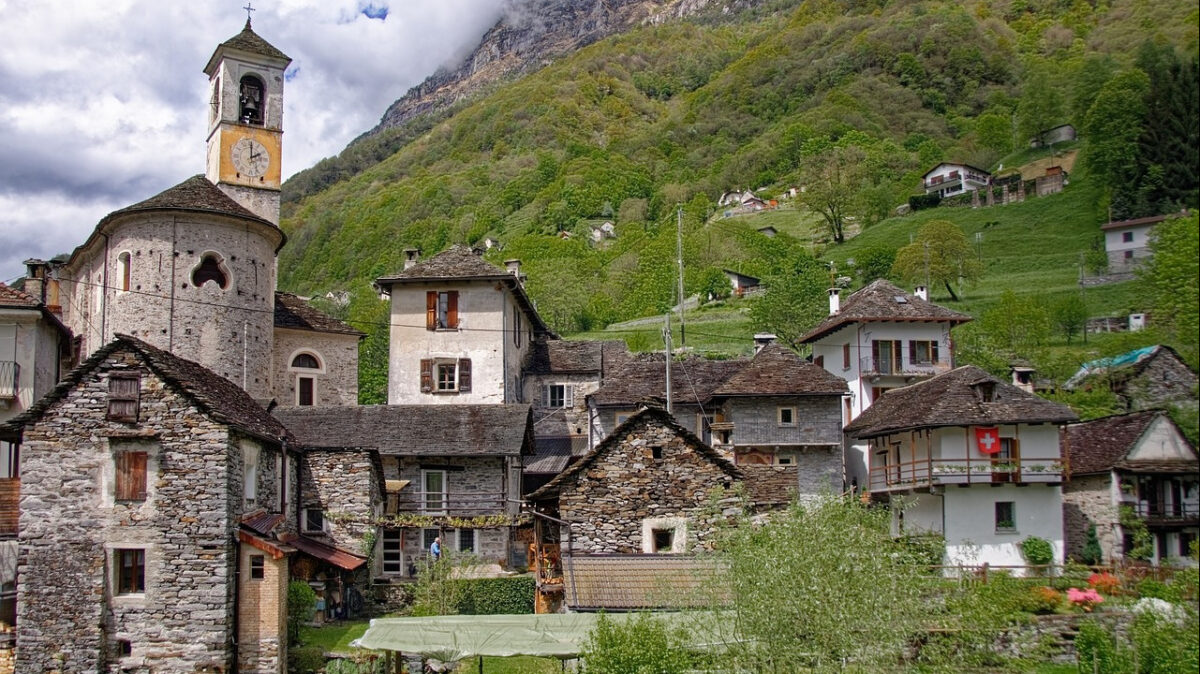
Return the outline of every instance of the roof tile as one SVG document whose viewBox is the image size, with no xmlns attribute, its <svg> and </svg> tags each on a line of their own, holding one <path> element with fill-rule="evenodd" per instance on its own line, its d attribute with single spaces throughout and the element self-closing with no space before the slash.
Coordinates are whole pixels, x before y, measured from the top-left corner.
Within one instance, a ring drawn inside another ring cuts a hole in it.
<svg viewBox="0 0 1200 674">
<path fill-rule="evenodd" d="M 361 336 L 366 334 L 351 327 L 345 323 L 314 308 L 304 299 L 294 294 L 282 292 L 275 292 L 274 322 L 275 327 L 333 333 L 357 335 Z"/>
</svg>

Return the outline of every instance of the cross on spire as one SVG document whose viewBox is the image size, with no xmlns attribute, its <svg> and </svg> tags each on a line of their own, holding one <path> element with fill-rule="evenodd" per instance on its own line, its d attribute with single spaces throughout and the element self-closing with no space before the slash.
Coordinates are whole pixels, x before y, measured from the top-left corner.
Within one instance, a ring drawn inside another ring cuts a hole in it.
<svg viewBox="0 0 1200 674">
<path fill-rule="evenodd" d="M 253 5 L 248 1 L 248 3 L 243 9 L 247 11 L 247 25 L 249 25 L 251 20 L 251 13 L 257 10 L 251 6 Z"/>
</svg>

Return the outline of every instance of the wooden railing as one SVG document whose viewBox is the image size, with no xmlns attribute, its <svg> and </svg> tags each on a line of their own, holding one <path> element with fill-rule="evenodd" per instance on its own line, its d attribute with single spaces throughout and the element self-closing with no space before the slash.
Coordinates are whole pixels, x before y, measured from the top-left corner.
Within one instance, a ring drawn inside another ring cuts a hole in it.
<svg viewBox="0 0 1200 674">
<path fill-rule="evenodd" d="M 1062 480 L 1063 467 L 1060 460 L 1048 458 L 995 460 L 966 458 L 962 459 L 921 459 L 871 468 L 869 478 L 869 491 L 884 491 L 934 485 L 1051 482 L 1058 482 Z"/>
<path fill-rule="evenodd" d="M 401 493 L 398 498 L 394 498 L 389 501 L 390 514 L 413 514 L 463 516 L 474 516 L 496 514 L 502 514 L 508 511 L 508 503 L 504 492 L 419 492 Z"/>
<path fill-rule="evenodd" d="M 0 478 L 0 538 L 15 537 L 18 532 L 20 482 L 19 478 Z"/>
</svg>

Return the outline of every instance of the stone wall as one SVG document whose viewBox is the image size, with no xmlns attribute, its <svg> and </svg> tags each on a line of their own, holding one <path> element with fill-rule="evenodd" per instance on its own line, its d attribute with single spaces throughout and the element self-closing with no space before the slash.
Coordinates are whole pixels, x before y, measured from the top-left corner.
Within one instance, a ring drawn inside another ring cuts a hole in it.
<svg viewBox="0 0 1200 674">
<path fill-rule="evenodd" d="M 352 335 L 276 328 L 274 336 L 273 381 L 274 397 L 280 407 L 294 407 L 299 403 L 296 390 L 298 376 L 313 377 L 315 385 L 315 406 L 337 406 L 356 405 L 358 394 L 358 336 Z M 299 353 L 309 353 L 316 356 L 321 368 L 316 371 L 308 370 L 300 371 L 290 367 L 292 361 Z"/>
<path fill-rule="evenodd" d="M 1160 408 L 1168 404 L 1190 403 L 1194 410 L 1196 400 L 1197 374 L 1193 372 L 1183 363 L 1163 348 L 1160 352 L 1153 356 L 1138 375 L 1127 382 L 1120 393 L 1131 410 Z"/>
<path fill-rule="evenodd" d="M 726 419 L 736 424 L 729 440 L 739 448 L 752 445 L 806 445 L 825 444 L 840 446 L 842 439 L 842 404 L 840 395 L 824 396 L 803 396 L 760 398 L 733 398 L 726 401 L 723 406 Z M 795 422 L 787 426 L 779 424 L 779 411 L 781 407 L 795 408 Z"/>
<path fill-rule="evenodd" d="M 563 482 L 559 499 L 559 517 L 571 523 L 574 551 L 585 553 L 639 553 L 645 551 L 646 522 L 657 522 L 656 527 L 673 528 L 687 539 L 680 552 L 706 546 L 712 534 L 712 527 L 699 516 L 709 501 L 709 491 L 716 487 L 730 487 L 734 479 L 711 458 L 702 454 L 673 428 L 651 414 L 645 414 L 618 434 L 608 439 L 604 448 L 587 468 Z M 662 458 L 655 458 L 656 448 Z"/>
<path fill-rule="evenodd" d="M 1074 476 L 1063 486 L 1063 513 L 1067 555 L 1081 561 L 1082 552 L 1087 540 L 1086 533 L 1089 526 L 1094 524 L 1103 555 L 1102 564 L 1112 563 L 1117 546 L 1117 535 L 1119 519 L 1117 507 L 1113 504 L 1112 479 L 1109 474 L 1097 475 Z"/>
<path fill-rule="evenodd" d="M 23 472 L 18 601 L 18 672 L 147 670 L 196 672 L 201 668 L 229 669 L 232 664 L 234 579 L 237 569 L 232 531 L 244 508 L 242 447 L 256 447 L 261 461 L 273 464 L 276 448 L 243 438 L 200 412 L 189 401 L 144 368 L 134 352 L 118 349 L 25 430 L 22 451 Z M 114 451 L 132 446 L 149 451 L 146 500 L 116 501 L 114 497 Z M 140 372 L 140 409 L 136 424 L 107 420 L 108 377 L 114 372 Z M 122 549 L 144 550 L 145 592 L 119 594 L 116 562 Z"/>
<path fill-rule="evenodd" d="M 379 476 L 368 451 L 306 451 L 303 456 L 301 466 L 301 509 L 321 509 L 325 514 L 325 532 L 304 531 L 305 535 L 316 537 L 354 554 L 362 554 L 362 541 L 367 532 L 373 529 L 371 522 L 382 502 L 379 486 Z"/>
<path fill-rule="evenodd" d="M 538 437 L 561 437 L 586 435 L 588 431 L 588 410 L 585 398 L 599 388 L 599 374 L 583 375 L 540 374 L 525 376 L 523 390 L 523 400 L 532 404 L 535 422 L 534 431 Z M 545 386 L 559 384 L 570 388 L 572 405 L 567 407 L 551 408 L 546 405 Z"/>
</svg>

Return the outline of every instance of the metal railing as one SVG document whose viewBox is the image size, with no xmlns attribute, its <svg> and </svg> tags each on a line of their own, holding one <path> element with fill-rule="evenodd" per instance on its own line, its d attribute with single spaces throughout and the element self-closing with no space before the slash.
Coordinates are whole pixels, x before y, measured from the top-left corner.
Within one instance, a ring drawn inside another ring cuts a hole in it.
<svg viewBox="0 0 1200 674">
<path fill-rule="evenodd" d="M 469 516 L 503 514 L 508 510 L 507 496 L 502 492 L 412 492 L 390 500 L 388 506 L 389 514 L 408 514 Z"/>
<path fill-rule="evenodd" d="M 931 376 L 947 372 L 951 369 L 949 362 L 939 361 L 913 361 L 906 355 L 900 359 L 866 356 L 860 358 L 860 373 L 870 375 Z"/>
<path fill-rule="evenodd" d="M 11 361 L 0 361 L 0 399 L 9 399 L 16 398 L 18 394 L 20 386 L 19 373 L 20 375 L 20 366 L 17 362 Z"/>
<path fill-rule="evenodd" d="M 1160 501 L 1142 502 L 1130 504 L 1135 514 L 1144 519 L 1151 520 L 1195 520 L 1200 519 L 1200 503 L 1191 502 L 1171 503 Z"/>
<path fill-rule="evenodd" d="M 965 459 L 921 459 L 905 462 L 871 467 L 869 475 L 869 491 L 884 491 L 934 485 L 1052 482 L 1062 481 L 1063 465 L 1061 460 L 1050 458 L 1014 459 Z"/>
</svg>

